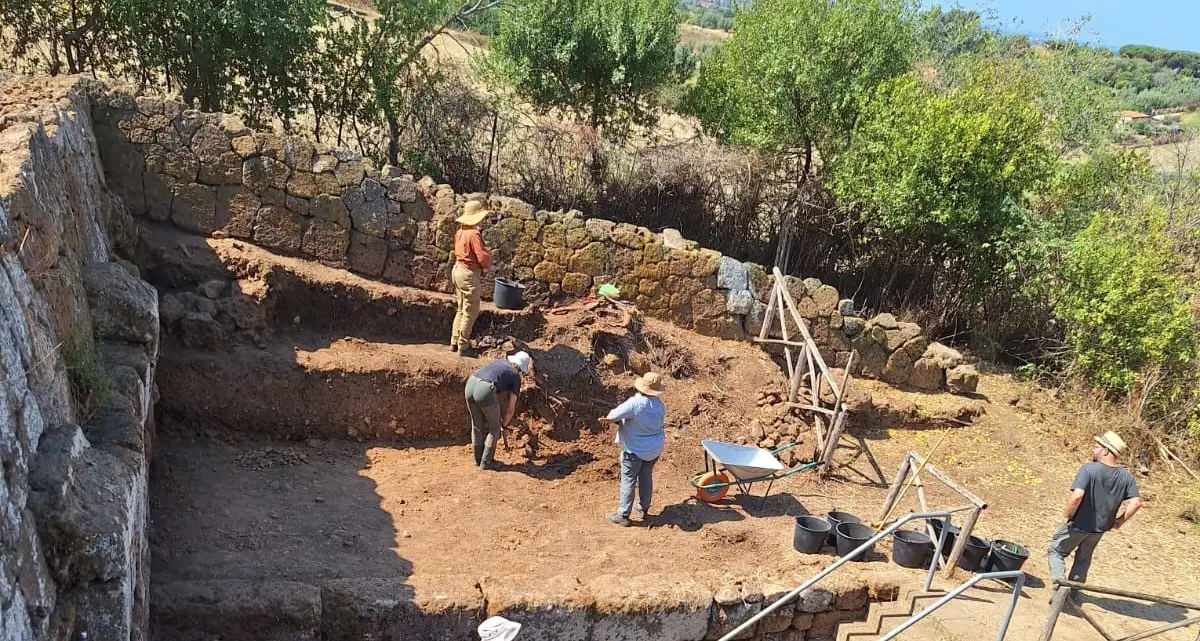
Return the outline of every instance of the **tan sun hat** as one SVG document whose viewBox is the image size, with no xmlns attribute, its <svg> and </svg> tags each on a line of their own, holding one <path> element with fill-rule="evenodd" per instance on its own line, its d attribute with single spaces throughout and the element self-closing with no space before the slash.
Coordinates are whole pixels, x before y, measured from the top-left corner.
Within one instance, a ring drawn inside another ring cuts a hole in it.
<svg viewBox="0 0 1200 641">
<path fill-rule="evenodd" d="M 1094 440 L 1103 447 L 1111 452 L 1115 455 L 1119 456 L 1123 454 L 1126 448 L 1126 444 L 1118 434 L 1113 431 L 1107 431 L 1102 435 L 1094 437 Z"/>
<path fill-rule="evenodd" d="M 471 226 L 477 225 L 485 219 L 491 212 L 485 207 L 483 203 L 477 200 L 470 200 L 464 205 L 463 214 L 456 219 L 459 224 Z"/>
<path fill-rule="evenodd" d="M 658 396 L 662 394 L 665 389 L 662 383 L 661 376 L 655 372 L 648 372 L 634 380 L 634 386 L 637 391 L 648 396 Z"/>
</svg>

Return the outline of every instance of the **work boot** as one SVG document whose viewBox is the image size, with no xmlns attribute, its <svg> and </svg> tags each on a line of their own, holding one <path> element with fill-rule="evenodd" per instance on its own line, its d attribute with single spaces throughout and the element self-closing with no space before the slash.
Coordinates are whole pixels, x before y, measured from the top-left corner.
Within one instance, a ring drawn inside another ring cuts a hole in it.
<svg viewBox="0 0 1200 641">
<path fill-rule="evenodd" d="M 610 513 L 605 516 L 609 522 L 622 527 L 627 527 L 631 525 L 631 523 L 628 518 L 623 517 L 616 513 Z"/>
<path fill-rule="evenodd" d="M 456 353 L 460 350 L 458 345 L 451 345 L 450 344 L 449 349 L 452 353 Z"/>
<path fill-rule="evenodd" d="M 478 352 L 475 348 L 463 346 L 464 347 L 460 347 L 459 352 L 460 356 L 468 358 L 475 358 L 478 356 Z"/>
</svg>

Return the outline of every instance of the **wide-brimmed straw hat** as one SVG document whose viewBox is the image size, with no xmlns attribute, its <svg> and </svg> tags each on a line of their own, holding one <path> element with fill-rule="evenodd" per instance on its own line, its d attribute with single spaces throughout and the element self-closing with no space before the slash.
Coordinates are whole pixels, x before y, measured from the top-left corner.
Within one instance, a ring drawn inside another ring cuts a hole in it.
<svg viewBox="0 0 1200 641">
<path fill-rule="evenodd" d="M 471 226 L 477 225 L 485 219 L 491 212 L 485 207 L 483 203 L 477 200 L 470 200 L 464 205 L 463 214 L 456 219 L 459 224 Z"/>
<path fill-rule="evenodd" d="M 1113 431 L 1107 431 L 1102 435 L 1094 437 L 1094 440 L 1103 447 L 1118 456 L 1124 453 L 1126 446 L 1125 442 L 1118 434 Z"/>
<path fill-rule="evenodd" d="M 662 394 L 665 389 L 662 383 L 661 376 L 655 372 L 648 372 L 634 380 L 634 386 L 637 391 L 648 396 L 658 396 Z"/>
<path fill-rule="evenodd" d="M 521 628 L 521 624 L 507 619 L 500 616 L 494 616 L 487 619 L 480 624 L 477 631 L 480 637 L 481 641 L 512 641 L 517 635 Z"/>
</svg>

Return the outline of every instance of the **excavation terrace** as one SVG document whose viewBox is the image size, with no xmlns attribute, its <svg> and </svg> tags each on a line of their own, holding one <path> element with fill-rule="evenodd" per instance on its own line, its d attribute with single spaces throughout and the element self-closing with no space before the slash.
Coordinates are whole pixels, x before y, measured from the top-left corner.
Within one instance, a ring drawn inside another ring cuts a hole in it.
<svg viewBox="0 0 1200 641">
<path fill-rule="evenodd" d="M 828 284 L 782 276 L 696 246 L 679 236 L 562 212 L 544 212 L 512 198 L 463 193 L 294 137 L 251 131 L 231 115 L 195 113 L 177 101 L 140 97 L 83 79 L 14 78 L 0 86 L 0 356 L 7 387 L 0 397 L 2 639 L 231 640 L 469 639 L 485 616 L 500 614 L 525 624 L 520 639 L 718 639 L 835 560 L 832 549 L 804 555 L 793 550 L 794 517 L 840 509 L 874 520 L 906 449 L 884 448 L 878 461 L 866 442 L 887 436 L 878 426 L 924 428 L 966 424 L 979 415 L 976 371 L 958 354 L 887 314 L 865 319 Z M 499 211 L 483 232 L 503 275 L 529 284 L 527 308 L 508 312 L 486 304 L 476 328 L 487 359 L 522 348 L 533 356 L 535 372 L 491 472 L 472 466 L 463 383 L 486 360 L 462 358 L 445 347 L 455 309 L 448 278 L 454 218 L 468 197 L 484 199 Z M 740 638 L 793 640 L 869 638 L 913 612 L 926 573 L 888 563 L 890 546 L 882 541 L 865 563 L 853 563 L 757 623 Z M 653 369 L 667 375 L 668 443 L 655 472 L 655 502 L 649 516 L 621 529 L 604 520 L 617 501 L 617 446 L 598 418 L 630 394 L 634 374 Z M 778 457 L 789 468 L 824 459 L 833 465 L 827 480 L 814 468 L 778 480 L 765 500 L 737 495 L 700 502 L 690 481 L 704 466 L 702 439 L 772 448 L 795 442 Z M 941 402 L 939 413 L 876 404 L 871 395 L 894 385 Z M 581 301 L 600 284 L 612 282 L 637 309 Z M 920 500 L 951 508 L 963 493 L 930 482 Z M 931 620 L 920 638 L 955 638 Z M 801 386 L 819 366 L 818 390 Z M 810 344 L 813 362 L 790 352 Z"/>
</svg>

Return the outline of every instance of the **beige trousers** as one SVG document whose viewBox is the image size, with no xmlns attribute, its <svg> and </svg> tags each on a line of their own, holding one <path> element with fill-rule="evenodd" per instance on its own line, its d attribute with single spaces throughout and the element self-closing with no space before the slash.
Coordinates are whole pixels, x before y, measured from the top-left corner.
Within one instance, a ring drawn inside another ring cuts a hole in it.
<svg viewBox="0 0 1200 641">
<path fill-rule="evenodd" d="M 466 347 L 471 347 L 470 340 L 473 326 L 479 314 L 481 292 L 480 287 L 480 272 L 469 269 L 456 263 L 452 271 L 452 280 L 455 287 L 457 310 L 454 320 L 450 342 L 451 346 Z"/>
</svg>

